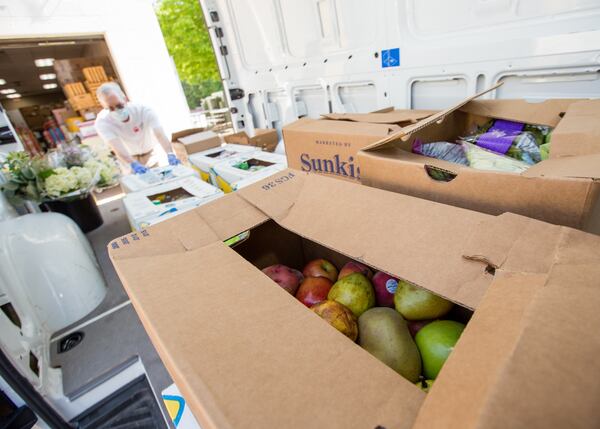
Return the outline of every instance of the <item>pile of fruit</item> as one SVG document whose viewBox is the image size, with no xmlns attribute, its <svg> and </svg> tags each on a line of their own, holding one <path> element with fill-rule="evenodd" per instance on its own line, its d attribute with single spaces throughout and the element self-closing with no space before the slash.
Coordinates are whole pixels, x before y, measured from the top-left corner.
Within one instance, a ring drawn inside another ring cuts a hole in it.
<svg viewBox="0 0 600 429">
<path fill-rule="evenodd" d="M 273 265 L 262 270 L 266 275 L 335 328 L 369 352 L 404 377 L 427 391 L 454 347 L 464 328 L 464 324 L 448 318 L 448 314 L 454 306 L 451 302 L 405 281 L 397 279 L 383 272 L 373 273 L 370 268 L 356 261 L 347 262 L 340 271 L 330 262 L 324 259 L 317 259 L 308 263 L 301 272 L 281 264 Z"/>
</svg>

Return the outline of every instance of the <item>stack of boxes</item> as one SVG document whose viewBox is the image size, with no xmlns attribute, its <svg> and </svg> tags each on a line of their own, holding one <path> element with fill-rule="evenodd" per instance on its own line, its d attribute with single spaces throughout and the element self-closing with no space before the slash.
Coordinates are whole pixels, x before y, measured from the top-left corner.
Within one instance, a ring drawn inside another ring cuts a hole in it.
<svg viewBox="0 0 600 429">
<path fill-rule="evenodd" d="M 82 69 L 83 74 L 85 77 L 85 86 L 95 101 L 96 105 L 100 104 L 96 96 L 96 91 L 101 85 L 110 81 L 106 74 L 105 69 L 101 66 L 95 66 L 91 67 L 87 67 Z"/>
<path fill-rule="evenodd" d="M 249 138 L 243 133 L 236 133 L 246 137 L 231 143 L 223 143 L 220 137 L 211 131 L 203 131 L 178 137 L 177 141 L 184 146 L 189 161 L 198 172 L 203 180 L 219 188 L 225 193 L 229 193 L 258 181 L 286 168 L 287 163 L 286 156 L 268 152 L 263 150 L 268 148 L 272 150 L 277 146 L 277 134 L 274 129 L 260 134 L 264 139 Z M 224 141 L 228 141 L 230 136 L 226 136 Z"/>
</svg>

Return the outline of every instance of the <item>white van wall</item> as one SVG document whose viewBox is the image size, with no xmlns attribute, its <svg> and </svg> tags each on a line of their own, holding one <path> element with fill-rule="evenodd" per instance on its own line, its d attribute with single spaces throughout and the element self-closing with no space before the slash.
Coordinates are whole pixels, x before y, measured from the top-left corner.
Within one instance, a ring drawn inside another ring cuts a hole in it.
<svg viewBox="0 0 600 429">
<path fill-rule="evenodd" d="M 538 100 L 553 97 L 600 97 L 600 0 L 377 0 L 369 2 L 358 0 L 201 0 L 226 88 L 243 90 L 242 98 L 230 97 L 235 129 L 250 132 L 255 127 L 278 127 L 304 116 L 315 117 L 327 112 L 366 112 L 388 107 L 431 109 L 444 108 L 476 91 L 500 81 L 505 84 L 490 97 Z"/>
<path fill-rule="evenodd" d="M 104 36 L 125 89 L 132 100 L 152 107 L 158 114 L 161 121 L 168 133 L 190 127 L 189 111 L 182 88 L 173 63 L 169 55 L 150 0 L 0 0 L 0 38 L 38 38 L 57 36 L 63 37 L 100 34 Z"/>
</svg>

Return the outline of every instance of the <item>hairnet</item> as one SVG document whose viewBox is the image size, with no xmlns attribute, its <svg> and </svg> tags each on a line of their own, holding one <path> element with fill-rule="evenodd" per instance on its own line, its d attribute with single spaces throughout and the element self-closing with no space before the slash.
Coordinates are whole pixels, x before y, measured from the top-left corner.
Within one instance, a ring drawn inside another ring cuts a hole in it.
<svg viewBox="0 0 600 429">
<path fill-rule="evenodd" d="M 126 97 L 120 86 L 115 82 L 110 82 L 102 84 L 97 90 L 96 93 L 97 98 L 102 101 L 109 95 L 112 94 L 116 95 L 124 101 Z"/>
</svg>

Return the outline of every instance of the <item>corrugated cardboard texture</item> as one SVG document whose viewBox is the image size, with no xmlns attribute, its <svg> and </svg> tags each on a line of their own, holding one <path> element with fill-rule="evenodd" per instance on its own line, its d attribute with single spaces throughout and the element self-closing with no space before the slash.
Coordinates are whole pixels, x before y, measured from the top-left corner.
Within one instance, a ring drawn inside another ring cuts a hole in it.
<svg viewBox="0 0 600 429">
<path fill-rule="evenodd" d="M 600 184 L 591 180 L 600 177 L 600 143 L 600 100 L 548 100 L 537 104 L 521 100 L 477 100 L 472 97 L 450 109 L 430 117 L 364 149 L 358 153 L 362 184 L 496 215 L 508 211 L 553 223 L 600 232 L 590 220 L 600 192 Z M 551 138 L 551 159 L 535 165 L 521 175 L 477 170 L 410 153 L 412 142 L 416 139 L 426 142 L 441 141 L 452 141 L 469 132 L 474 123 L 479 123 L 491 117 L 515 120 L 537 124 L 556 125 Z M 425 166 L 434 166 L 458 174 L 451 182 L 436 181 L 427 174 Z"/>
<path fill-rule="evenodd" d="M 110 255 L 138 313 L 167 367 L 204 428 L 375 428 L 411 428 L 426 428 L 501 428 L 596 427 L 600 417 L 596 401 L 600 391 L 595 375 L 599 370 L 600 341 L 595 334 L 600 322 L 600 288 L 600 237 L 511 214 L 495 217 L 295 171 L 289 170 L 154 227 L 141 237 L 116 240 L 117 248 L 109 246 Z M 275 238 L 286 239 L 291 248 L 303 241 L 292 233 L 431 289 L 459 302 L 467 301 L 478 308 L 424 402 L 423 393 L 319 319 L 246 260 L 262 265 L 272 263 L 276 251 L 292 262 L 293 254 L 281 243 L 271 243 Z M 259 225 L 237 253 L 219 241 L 233 231 L 240 232 Z M 282 234 L 269 218 L 288 230 Z"/>
<path fill-rule="evenodd" d="M 334 120 L 343 120 L 355 122 L 390 124 L 394 124 L 401 125 L 409 123 L 414 123 L 429 116 L 437 112 L 432 110 L 392 110 L 387 112 L 355 113 L 335 113 L 322 115 L 323 118 Z"/>
<path fill-rule="evenodd" d="M 278 142 L 278 137 L 277 130 L 273 129 L 259 129 L 257 128 L 253 137 L 248 136 L 244 131 L 224 136 L 224 139 L 226 143 L 246 145 L 260 147 L 263 151 L 272 152 L 276 149 Z"/>
</svg>

